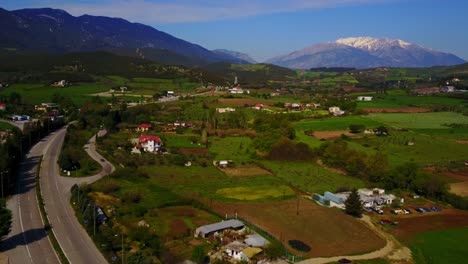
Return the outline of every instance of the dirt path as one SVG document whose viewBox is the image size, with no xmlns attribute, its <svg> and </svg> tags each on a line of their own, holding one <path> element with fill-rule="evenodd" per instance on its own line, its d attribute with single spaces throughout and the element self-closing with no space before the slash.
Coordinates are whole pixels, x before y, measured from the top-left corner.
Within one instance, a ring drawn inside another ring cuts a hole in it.
<svg viewBox="0 0 468 264">
<path fill-rule="evenodd" d="M 377 233 L 381 237 L 386 240 L 386 245 L 382 248 L 378 250 L 360 255 L 346 256 L 325 257 L 308 259 L 298 263 L 305 264 L 319 264 L 332 262 L 336 262 L 343 258 L 351 260 L 366 260 L 386 257 L 387 256 L 392 259 L 395 260 L 411 259 L 411 253 L 409 249 L 405 247 L 403 248 L 399 248 L 397 251 L 393 252 L 397 248 L 397 243 L 394 238 L 390 235 L 384 232 L 377 227 L 373 224 L 371 218 L 368 216 L 364 215 L 361 219 L 369 228 Z"/>
</svg>

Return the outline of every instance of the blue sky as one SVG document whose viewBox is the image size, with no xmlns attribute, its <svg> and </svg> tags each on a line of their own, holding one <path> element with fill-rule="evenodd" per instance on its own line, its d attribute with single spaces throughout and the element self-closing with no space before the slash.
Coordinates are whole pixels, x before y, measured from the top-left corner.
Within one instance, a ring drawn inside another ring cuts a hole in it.
<svg viewBox="0 0 468 264">
<path fill-rule="evenodd" d="M 124 18 L 130 21 L 147 24 L 180 38 L 203 46 L 209 49 L 223 48 L 245 52 L 260 61 L 279 55 L 285 54 L 317 43 L 331 41 L 344 37 L 364 36 L 397 38 L 454 54 L 468 60 L 468 15 L 468 1 L 464 0 L 252 0 L 106 0 L 99 1 L 82 0 L 1 0 L 0 6 L 9 10 L 31 7 L 50 7 L 63 9 L 74 15 L 90 14 Z"/>
</svg>

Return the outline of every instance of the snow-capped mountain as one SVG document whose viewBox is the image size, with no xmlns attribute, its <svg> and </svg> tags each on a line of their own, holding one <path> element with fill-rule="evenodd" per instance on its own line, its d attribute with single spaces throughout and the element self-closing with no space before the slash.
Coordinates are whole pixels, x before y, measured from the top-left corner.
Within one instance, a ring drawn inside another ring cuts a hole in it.
<svg viewBox="0 0 468 264">
<path fill-rule="evenodd" d="M 333 42 L 323 43 L 314 45 L 305 49 L 271 59 L 266 62 L 290 68 L 305 69 L 319 67 L 344 67 L 367 68 L 386 66 L 389 67 L 419 67 L 442 66 L 454 65 L 464 63 L 464 60 L 452 54 L 438 51 L 397 39 L 362 37 L 341 38 Z"/>
</svg>

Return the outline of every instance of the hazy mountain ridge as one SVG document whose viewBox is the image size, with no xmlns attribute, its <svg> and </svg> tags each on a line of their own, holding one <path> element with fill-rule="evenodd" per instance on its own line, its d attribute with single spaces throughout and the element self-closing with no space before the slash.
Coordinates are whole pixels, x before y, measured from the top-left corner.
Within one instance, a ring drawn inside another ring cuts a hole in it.
<svg viewBox="0 0 468 264">
<path fill-rule="evenodd" d="M 259 63 L 247 54 L 240 52 L 230 50 L 222 49 L 216 49 L 211 51 L 217 54 L 222 54 L 226 55 L 231 56 L 240 60 L 240 61 L 245 63 L 246 62 L 252 64 L 254 64 Z"/>
<path fill-rule="evenodd" d="M 275 57 L 266 62 L 290 68 L 305 69 L 319 67 L 345 67 L 368 68 L 385 66 L 392 67 L 416 67 L 449 66 L 464 63 L 464 60 L 452 54 L 446 53 L 423 47 L 419 45 L 406 42 L 402 40 L 385 38 L 355 37 L 357 38 L 349 38 L 339 39 L 335 42 L 321 43 L 291 53 L 287 55 Z"/>
<path fill-rule="evenodd" d="M 212 52 L 200 46 L 172 36 L 146 25 L 130 22 L 120 18 L 115 18 L 86 15 L 75 17 L 62 10 L 46 8 L 38 9 L 25 9 L 10 11 L 0 8 L 0 20 L 1 24 L 0 37 L 0 48 L 12 48 L 27 51 L 55 53 L 84 52 L 102 50 L 114 51 L 127 49 L 133 52 L 137 49 L 152 49 L 167 50 L 185 56 L 204 60 L 208 63 L 221 61 L 238 62 L 238 59 L 225 55 Z"/>
</svg>

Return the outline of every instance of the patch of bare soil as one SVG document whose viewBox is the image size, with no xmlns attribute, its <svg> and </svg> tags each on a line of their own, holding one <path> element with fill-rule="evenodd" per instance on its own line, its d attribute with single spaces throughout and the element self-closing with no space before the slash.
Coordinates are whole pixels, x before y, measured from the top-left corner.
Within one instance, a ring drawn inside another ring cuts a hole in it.
<svg viewBox="0 0 468 264">
<path fill-rule="evenodd" d="M 431 109 L 426 108 L 408 107 L 404 107 L 402 108 L 362 108 L 362 110 L 368 113 L 418 113 L 431 112 Z"/>
<path fill-rule="evenodd" d="M 398 219 L 399 225 L 389 231 L 397 237 L 401 239 L 407 239 L 422 232 L 440 230 L 450 228 L 468 226 L 468 212 L 460 210 L 454 209 L 445 209 L 440 212 L 421 214 L 415 212 L 411 217 L 407 217 Z"/>
<path fill-rule="evenodd" d="M 313 136 L 318 139 L 323 139 L 327 140 L 332 139 L 336 139 L 344 135 L 351 137 L 359 137 L 361 136 L 348 132 L 350 131 L 344 130 L 338 130 L 334 131 L 315 131 L 313 132 Z"/>
<path fill-rule="evenodd" d="M 339 210 L 322 207 L 307 199 L 299 198 L 283 201 L 236 203 L 228 203 L 216 202 L 212 204 L 214 210 L 222 215 L 233 215 L 237 212 L 242 217 L 279 239 L 291 252 L 308 257 L 329 256 L 333 256 L 373 251 L 384 247 L 386 241 L 363 223 L 345 214 Z M 288 245 L 288 240 L 298 240 L 302 241 L 311 247 L 311 251 L 307 253 L 296 251 Z"/>
<path fill-rule="evenodd" d="M 247 98 L 221 98 L 217 100 L 219 103 L 232 105 L 245 107 L 244 106 L 246 105 L 253 106 L 260 103 L 264 105 L 272 105 L 273 103 L 274 102 L 263 101 Z"/>
<path fill-rule="evenodd" d="M 220 170 L 229 176 L 241 177 L 256 176 L 260 176 L 271 175 L 271 171 L 270 173 L 269 171 L 254 165 L 250 165 L 246 166 L 242 166 L 233 168 L 220 168 Z"/>
</svg>

